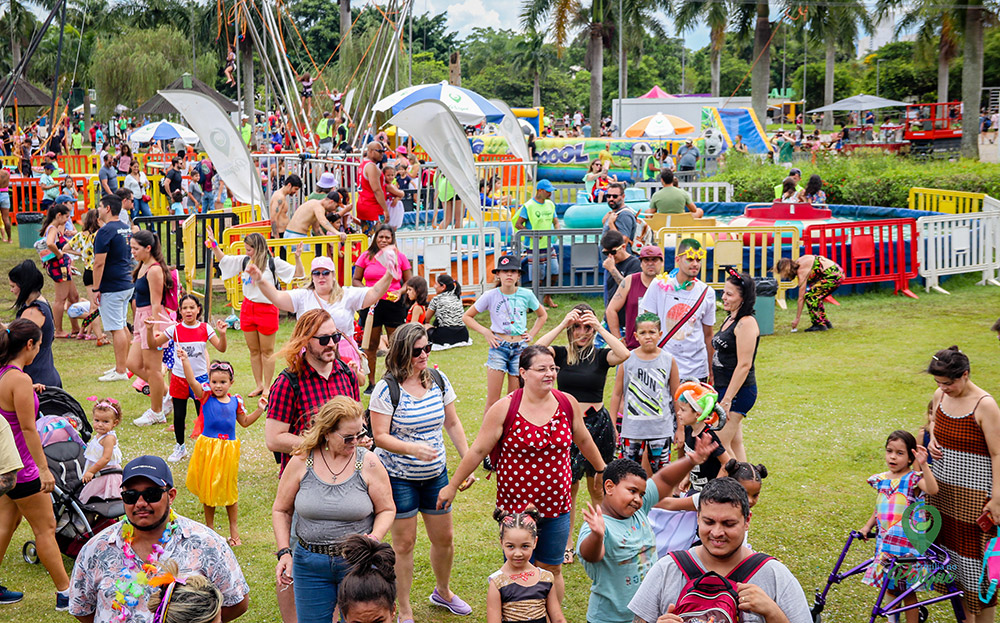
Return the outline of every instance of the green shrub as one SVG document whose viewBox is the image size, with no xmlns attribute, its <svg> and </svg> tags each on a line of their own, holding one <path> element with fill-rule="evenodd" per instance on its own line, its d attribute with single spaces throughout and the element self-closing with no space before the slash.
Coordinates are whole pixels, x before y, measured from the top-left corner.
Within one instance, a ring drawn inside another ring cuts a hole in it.
<svg viewBox="0 0 1000 623">
<path fill-rule="evenodd" d="M 824 188 L 830 204 L 861 205 L 907 208 L 910 187 L 920 187 L 986 193 L 1000 198 L 1000 166 L 971 160 L 947 161 L 920 161 L 909 157 L 862 151 L 847 156 L 826 153 L 818 155 L 815 163 L 807 163 L 801 166 L 804 186 L 810 175 L 819 174 L 824 181 Z M 734 185 L 734 200 L 740 202 L 769 201 L 773 199 L 773 187 L 781 183 L 788 171 L 787 167 L 759 162 L 756 158 L 729 153 L 724 171 L 711 178 L 712 181 L 728 182 Z"/>
</svg>

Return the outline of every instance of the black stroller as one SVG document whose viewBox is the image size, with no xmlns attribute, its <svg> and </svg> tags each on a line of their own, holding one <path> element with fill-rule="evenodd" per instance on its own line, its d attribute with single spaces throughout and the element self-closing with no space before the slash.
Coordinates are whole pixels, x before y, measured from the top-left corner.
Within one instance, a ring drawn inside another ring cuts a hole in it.
<svg viewBox="0 0 1000 623">
<path fill-rule="evenodd" d="M 72 558 L 76 557 L 84 544 L 95 534 L 116 522 L 125 512 L 121 499 L 82 501 L 78 497 L 83 487 L 82 477 L 85 470 L 84 446 L 91 439 L 92 427 L 82 406 L 70 395 L 60 388 L 48 387 L 39 396 L 39 418 L 37 423 L 49 469 L 55 478 L 55 488 L 51 494 L 57 526 L 56 539 L 62 553 Z M 39 562 L 34 541 L 27 541 L 22 548 L 22 556 L 27 563 L 35 564 Z M 102 469 L 100 475 L 120 473 L 120 467 Z"/>
</svg>

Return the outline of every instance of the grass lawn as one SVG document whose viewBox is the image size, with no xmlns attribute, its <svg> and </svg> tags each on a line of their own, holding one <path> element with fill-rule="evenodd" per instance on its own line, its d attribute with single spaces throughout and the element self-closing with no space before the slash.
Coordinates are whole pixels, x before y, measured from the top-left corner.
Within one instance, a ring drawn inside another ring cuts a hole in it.
<svg viewBox="0 0 1000 623">
<path fill-rule="evenodd" d="M 875 495 L 864 479 L 885 469 L 882 450 L 886 434 L 897 428 L 918 429 L 935 384 L 922 372 L 934 350 L 958 343 L 972 360 L 974 382 L 994 393 L 1000 380 L 996 337 L 988 331 L 998 312 L 999 290 L 974 286 L 972 276 L 947 282 L 952 295 L 924 294 L 916 302 L 877 288 L 867 294 L 840 298 L 843 305 L 829 309 L 836 330 L 811 336 L 787 331 L 794 311 L 778 311 L 776 335 L 762 338 L 756 364 L 760 397 L 746 424 L 745 438 L 751 461 L 765 464 L 770 471 L 751 524 L 750 541 L 755 549 L 772 554 L 787 564 L 802 584 L 811 603 L 813 590 L 823 585 L 850 529 L 860 527 L 872 512 Z M 236 552 L 251 587 L 252 604 L 243 621 L 278 621 L 274 589 L 274 547 L 270 510 L 277 484 L 275 463 L 264 445 L 262 421 L 239 433 L 243 440 L 240 517 L 243 544 Z M 55 345 L 56 362 L 67 389 L 89 410 L 88 396 L 111 395 L 124 401 L 127 416 L 118 433 L 126 460 L 144 452 L 166 456 L 173 447 L 173 435 L 161 427 L 139 429 L 130 424 L 149 404 L 126 383 L 100 384 L 95 379 L 114 362 L 110 346 L 95 350 L 94 343 L 61 340 Z M 495 503 L 495 481 L 482 479 L 468 491 L 460 494 L 455 503 L 455 564 L 451 588 L 475 608 L 471 620 L 485 621 L 486 579 L 503 561 L 490 515 Z M 32 536 L 26 524 L 17 530 L 0 570 L 0 582 L 27 595 L 21 603 L 0 608 L 4 620 L 33 623 L 70 617 L 53 615 L 53 587 L 43 568 L 23 563 L 19 549 Z M 459 395 L 458 410 L 471 441 L 477 431 L 483 409 L 486 347 L 478 335 L 474 346 L 432 354 L 432 361 L 449 375 Z M 832 590 L 825 616 L 826 621 L 858 622 L 877 596 L 857 579 Z M 462 621 L 426 603 L 433 586 L 426 535 L 418 537 L 413 597 L 417 621 Z M 589 582 L 579 562 L 566 568 L 568 590 L 564 606 L 568 620 L 579 622 L 585 619 Z M 246 347 L 241 334 L 232 331 L 227 355 L 237 370 L 235 390 L 244 394 L 253 388 Z M 183 515 L 202 520 L 201 503 L 185 488 L 186 461 L 173 468 L 179 494 L 175 508 Z M 35 252 L 0 244 L 0 265 L 4 271 Z M 571 296 L 557 297 L 560 308 L 550 313 L 550 326 L 576 301 Z M 0 298 L 4 320 L 12 318 L 10 294 L 5 290 Z M 952 619 L 943 607 L 933 607 L 931 620 L 944 621 Z M 872 544 L 860 546 L 851 561 L 873 551 Z M 284 321 L 279 336 L 287 339 L 293 323 Z M 224 511 L 216 528 L 228 535 Z M 451 470 L 457 465 L 458 455 L 450 450 Z M 217 305 L 215 317 L 225 317 L 227 310 Z M 52 298 L 51 280 L 46 279 L 46 297 Z M 594 307 L 600 307 L 600 298 L 587 298 Z"/>
</svg>

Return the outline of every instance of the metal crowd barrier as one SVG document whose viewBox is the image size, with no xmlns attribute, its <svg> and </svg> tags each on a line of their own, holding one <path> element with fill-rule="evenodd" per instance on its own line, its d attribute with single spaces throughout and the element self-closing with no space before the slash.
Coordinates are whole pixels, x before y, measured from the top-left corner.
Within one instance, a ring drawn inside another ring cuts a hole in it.
<svg viewBox="0 0 1000 623">
<path fill-rule="evenodd" d="M 721 202 L 732 202 L 734 194 L 733 185 L 727 182 L 680 182 L 680 187 L 690 193 L 694 203 Z M 654 182 L 640 182 L 634 186 L 646 189 L 648 198 L 663 186 L 658 180 Z"/>
<path fill-rule="evenodd" d="M 428 230 L 418 231 L 399 231 L 396 235 L 396 245 L 409 260 L 413 268 L 413 274 L 424 277 L 431 286 L 438 274 L 449 274 L 462 285 L 462 293 L 477 295 L 482 293 L 492 279 L 492 271 L 504 248 L 500 227 L 484 227 L 480 228 Z"/>
<path fill-rule="evenodd" d="M 980 272 L 982 277 L 977 285 L 1000 285 L 997 278 L 1000 273 L 1000 201 L 986 195 L 982 203 L 983 212 L 965 214 L 925 216 L 917 219 L 919 276 L 925 278 L 925 291 L 935 290 L 944 294 L 950 294 L 939 285 L 940 276 Z"/>
<path fill-rule="evenodd" d="M 515 252 L 522 257 L 522 268 L 527 268 L 532 290 L 536 296 L 571 293 L 604 293 L 602 259 L 599 242 L 603 231 L 598 228 L 583 229 L 532 230 L 524 229 L 514 233 Z M 544 247 L 539 249 L 539 242 Z"/>
</svg>

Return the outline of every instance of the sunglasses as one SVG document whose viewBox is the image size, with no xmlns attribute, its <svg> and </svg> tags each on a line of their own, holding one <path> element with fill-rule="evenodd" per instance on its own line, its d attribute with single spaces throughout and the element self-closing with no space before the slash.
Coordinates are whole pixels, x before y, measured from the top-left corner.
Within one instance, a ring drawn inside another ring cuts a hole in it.
<svg viewBox="0 0 1000 623">
<path fill-rule="evenodd" d="M 616 254 L 618 249 L 624 245 L 619 245 L 619 246 L 612 249 L 608 249 L 602 250 L 602 253 L 606 256 L 608 256 Z"/>
<path fill-rule="evenodd" d="M 337 332 L 337 333 L 328 334 L 324 335 L 318 335 L 312 336 L 318 341 L 321 346 L 326 346 L 332 341 L 334 345 L 338 344 L 342 337 L 341 333 Z"/>
<path fill-rule="evenodd" d="M 338 432 L 334 431 L 334 433 L 342 438 L 344 444 L 350 444 L 354 443 L 362 436 L 361 434 L 357 435 L 351 434 L 353 435 L 343 435 Z"/>
<path fill-rule="evenodd" d="M 703 260 L 707 255 L 706 249 L 699 249 L 689 248 L 684 251 L 678 254 L 678 257 L 685 257 L 690 260 Z"/>
<path fill-rule="evenodd" d="M 421 356 L 421 354 L 429 354 L 432 350 L 432 345 L 428 344 L 423 347 L 414 347 L 412 353 L 412 358 L 417 358 Z"/>
<path fill-rule="evenodd" d="M 315 270 L 311 272 L 311 276 L 318 277 L 328 277 L 333 272 L 329 270 Z"/>
<path fill-rule="evenodd" d="M 149 488 L 142 491 L 127 489 L 122 490 L 121 497 L 124 504 L 131 505 L 135 505 L 141 496 L 147 503 L 154 504 L 160 501 L 168 489 L 164 488 Z"/>
<path fill-rule="evenodd" d="M 607 194 L 605 199 L 615 199 L 620 198 L 623 196 L 620 194 Z"/>
</svg>

